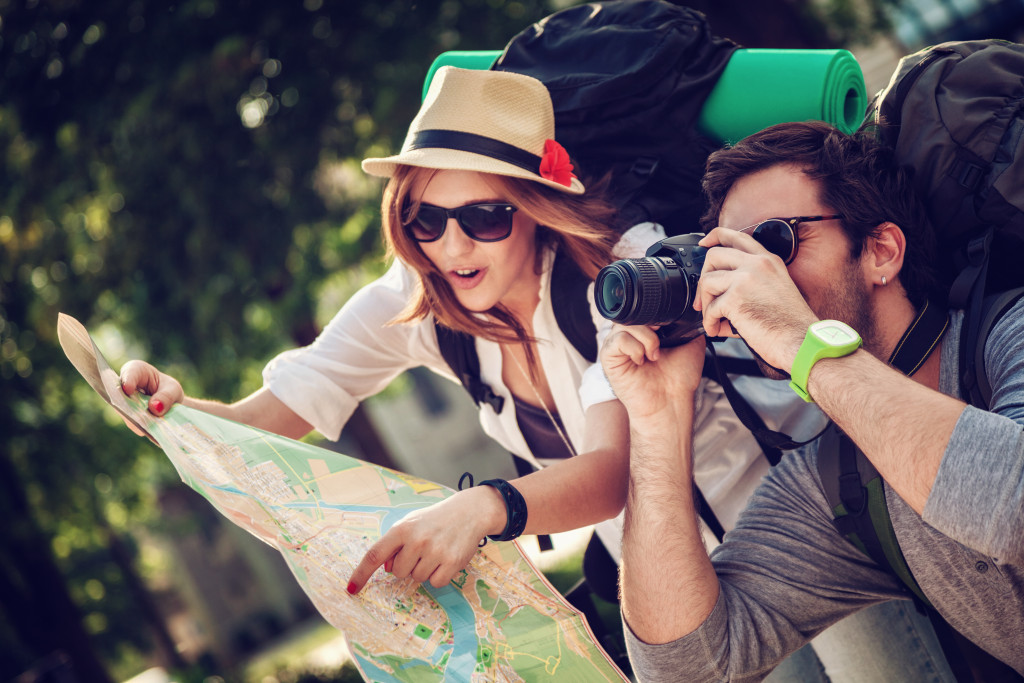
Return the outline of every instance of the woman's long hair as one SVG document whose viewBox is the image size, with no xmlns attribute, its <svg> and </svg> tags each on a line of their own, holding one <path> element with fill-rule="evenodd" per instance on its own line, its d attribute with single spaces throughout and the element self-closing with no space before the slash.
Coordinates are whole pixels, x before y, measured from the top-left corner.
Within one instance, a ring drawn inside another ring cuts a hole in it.
<svg viewBox="0 0 1024 683">
<path fill-rule="evenodd" d="M 401 165 L 386 186 L 382 203 L 382 223 L 388 257 L 396 256 L 419 274 L 419 285 L 408 305 L 391 323 L 405 323 L 419 321 L 432 313 L 437 321 L 444 326 L 498 343 L 524 343 L 532 373 L 536 366 L 530 337 L 515 316 L 500 304 L 487 311 L 485 317 L 469 311 L 460 304 L 445 277 L 423 252 L 419 244 L 407 236 L 403 227 L 403 217 L 408 210 L 416 211 L 416 201 L 410 196 L 413 186 L 423 186 L 437 170 Z M 539 271 L 545 246 L 553 246 L 569 255 L 583 273 L 592 278 L 612 260 L 611 250 L 620 236 L 612 227 L 615 209 L 602 198 L 604 182 L 599 181 L 584 195 L 572 195 L 555 190 L 533 181 L 492 174 L 482 174 L 488 184 L 537 224 L 536 241 L 537 262 L 534 267 Z"/>
</svg>

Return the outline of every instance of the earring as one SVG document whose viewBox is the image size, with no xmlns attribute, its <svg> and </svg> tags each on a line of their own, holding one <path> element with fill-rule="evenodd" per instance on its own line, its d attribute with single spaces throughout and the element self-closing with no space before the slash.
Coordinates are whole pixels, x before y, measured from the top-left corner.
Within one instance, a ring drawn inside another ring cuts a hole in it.
<svg viewBox="0 0 1024 683">
<path fill-rule="evenodd" d="M 882 275 L 884 276 L 881 276 L 881 284 L 882 286 L 886 286 L 887 282 L 886 276 Z"/>
</svg>

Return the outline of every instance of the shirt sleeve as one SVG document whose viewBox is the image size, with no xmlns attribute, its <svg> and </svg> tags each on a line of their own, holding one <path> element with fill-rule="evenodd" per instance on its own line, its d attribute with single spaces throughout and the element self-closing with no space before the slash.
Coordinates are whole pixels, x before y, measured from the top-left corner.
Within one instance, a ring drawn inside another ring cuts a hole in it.
<svg viewBox="0 0 1024 683">
<path fill-rule="evenodd" d="M 1004 562 L 1024 562 L 1024 535 L 1020 530 L 1024 512 L 1024 336 L 1024 299 L 1005 314 L 991 332 L 984 351 L 985 372 L 993 389 L 990 413 L 970 405 L 961 413 L 947 446 L 922 516 L 925 521 L 944 534 L 973 549 Z"/>
<path fill-rule="evenodd" d="M 626 636 L 631 662 L 640 682 L 679 680 L 679 671 L 685 671 L 687 681 L 760 681 L 783 659 L 833 623 L 854 612 L 875 603 L 904 596 L 895 578 L 884 571 L 833 530 L 828 506 L 817 475 L 813 451 L 806 449 L 790 454 L 770 472 L 750 500 L 737 525 L 710 555 L 722 590 L 710 617 L 697 630 L 671 643 L 652 645 L 639 640 L 626 625 Z"/>
<path fill-rule="evenodd" d="M 360 401 L 379 392 L 398 375 L 409 368 L 422 365 L 444 372 L 431 317 L 416 323 L 391 324 L 395 317 L 405 309 L 416 286 L 415 275 L 397 260 L 384 276 L 359 290 L 336 315 L 311 345 L 287 351 L 272 359 L 263 371 L 264 385 L 278 398 L 327 438 L 337 440 L 342 428 Z"/>
<path fill-rule="evenodd" d="M 662 225 L 651 222 L 646 222 L 634 226 L 625 232 L 613 249 L 613 256 L 619 259 L 644 257 L 648 247 L 666 236 Z M 599 360 L 584 371 L 579 392 L 584 413 L 590 407 L 599 403 L 617 399 L 605 375 Z M 593 282 L 588 288 L 588 300 L 597 335 L 597 344 L 599 350 L 612 329 L 612 323 L 601 315 L 594 300 Z"/>
</svg>

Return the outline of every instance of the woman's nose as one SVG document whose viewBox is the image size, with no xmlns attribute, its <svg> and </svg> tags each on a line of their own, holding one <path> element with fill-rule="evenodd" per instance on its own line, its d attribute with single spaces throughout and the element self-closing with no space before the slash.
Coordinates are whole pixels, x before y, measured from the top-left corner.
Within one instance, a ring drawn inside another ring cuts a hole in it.
<svg viewBox="0 0 1024 683">
<path fill-rule="evenodd" d="M 443 247 L 446 253 L 453 256 L 461 255 L 473 250 L 473 241 L 463 230 L 454 217 L 447 220 L 448 222 L 445 231 L 442 237 Z"/>
</svg>

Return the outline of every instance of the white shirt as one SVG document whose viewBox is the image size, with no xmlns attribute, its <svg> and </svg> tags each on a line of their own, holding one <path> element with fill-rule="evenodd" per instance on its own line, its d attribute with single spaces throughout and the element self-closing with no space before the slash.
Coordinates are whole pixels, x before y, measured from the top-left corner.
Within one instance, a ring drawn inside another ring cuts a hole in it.
<svg viewBox="0 0 1024 683">
<path fill-rule="evenodd" d="M 343 307 L 310 346 L 286 351 L 273 359 L 263 371 L 264 385 L 279 399 L 327 438 L 335 441 L 359 402 L 381 391 L 401 372 L 422 365 L 453 381 L 457 380 L 439 350 L 432 314 L 415 323 L 388 325 L 411 301 L 417 281 L 416 275 L 398 260 L 384 276 L 362 288 Z M 557 412 L 576 451 L 582 447 L 584 432 L 584 409 L 579 393 L 584 373 L 592 364 L 584 359 L 560 330 L 554 317 L 550 289 L 554 252 L 549 250 L 543 255 L 540 298 L 533 320 L 533 335 L 538 339 L 537 353 L 552 392 Z M 529 450 L 517 424 L 512 394 L 502 381 L 501 345 L 478 337 L 474 342 L 480 363 L 482 381 L 506 401 L 500 414 L 489 405 L 480 405 L 480 418 L 484 431 L 506 449 L 540 466 Z M 660 226 L 645 222 L 624 233 L 614 253 L 618 258 L 642 256 L 647 246 L 665 236 Z M 610 323 L 601 316 L 589 295 L 593 324 L 606 336 Z"/>
<path fill-rule="evenodd" d="M 417 276 L 397 260 L 384 276 L 362 288 L 341 309 L 311 345 L 279 354 L 263 370 L 264 385 L 280 400 L 327 438 L 335 441 L 359 402 L 383 390 L 397 375 L 421 365 L 458 382 L 439 350 L 432 314 L 412 324 L 389 324 L 408 304 L 416 288 Z M 769 466 L 751 434 L 738 422 L 718 384 L 705 380 L 701 385 L 695 432 L 695 479 L 726 530 L 732 527 L 740 510 Z M 554 251 L 543 254 L 540 302 L 534 314 L 533 331 L 538 340 L 537 352 L 568 439 L 579 453 L 584 439 L 586 408 L 615 397 L 599 363 L 592 364 L 584 359 L 560 330 L 555 319 L 549 290 Z M 500 414 L 486 403 L 479 408 L 482 429 L 502 447 L 542 468 L 545 463 L 533 457 L 520 430 L 511 394 L 503 382 L 500 344 L 476 337 L 482 381 L 506 401 Z M 762 379 L 737 378 L 736 385 L 772 428 L 793 428 L 806 405 L 784 384 Z M 665 237 L 660 225 L 644 223 L 627 230 L 614 251 L 617 258 L 642 257 L 649 245 Z M 598 525 L 598 533 L 616 559 L 621 536 L 621 515 L 611 524 Z M 593 284 L 587 291 L 599 345 L 612 328 L 593 304 Z M 736 354 L 744 353 L 741 343 L 728 342 Z"/>
</svg>

